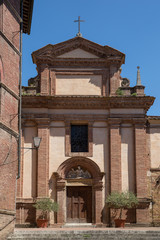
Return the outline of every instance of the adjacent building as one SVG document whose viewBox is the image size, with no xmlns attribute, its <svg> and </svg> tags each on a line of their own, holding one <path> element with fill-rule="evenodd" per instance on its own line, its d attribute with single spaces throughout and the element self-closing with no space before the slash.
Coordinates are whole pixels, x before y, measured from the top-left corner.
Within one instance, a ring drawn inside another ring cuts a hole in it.
<svg viewBox="0 0 160 240">
<path fill-rule="evenodd" d="M 19 112 L 18 109 L 20 98 L 19 94 L 21 70 L 20 71 L 21 61 L 21 51 L 20 34 L 25 33 L 29 34 L 30 30 L 32 15 L 33 0 L 26 0 L 22 1 L 18 0 L 0 0 L 0 174 L 1 178 L 0 185 L 0 239 L 2 239 L 13 230 L 15 218 L 16 190 L 16 177 L 18 177 L 18 144 L 19 140 L 18 121 Z"/>
</svg>

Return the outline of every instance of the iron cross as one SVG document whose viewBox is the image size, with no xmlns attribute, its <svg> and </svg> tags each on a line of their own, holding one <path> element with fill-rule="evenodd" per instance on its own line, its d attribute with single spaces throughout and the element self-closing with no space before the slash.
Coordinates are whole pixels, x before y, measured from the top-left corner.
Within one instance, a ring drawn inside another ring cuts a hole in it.
<svg viewBox="0 0 160 240">
<path fill-rule="evenodd" d="M 78 16 L 78 20 L 74 20 L 74 22 L 78 22 L 78 31 L 77 36 L 82 36 L 82 34 L 80 32 L 80 22 L 85 22 L 85 21 L 80 19 L 80 16 Z"/>
</svg>

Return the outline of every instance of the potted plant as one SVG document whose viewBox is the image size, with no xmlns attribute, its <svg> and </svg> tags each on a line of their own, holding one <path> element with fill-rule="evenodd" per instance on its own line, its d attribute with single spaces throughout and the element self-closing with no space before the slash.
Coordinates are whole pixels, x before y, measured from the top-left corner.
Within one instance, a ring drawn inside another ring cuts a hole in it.
<svg viewBox="0 0 160 240">
<path fill-rule="evenodd" d="M 134 193 L 126 191 L 127 192 L 120 192 L 122 193 L 117 192 L 113 192 L 109 195 L 107 197 L 106 202 L 108 206 L 109 207 L 115 209 L 115 220 L 114 218 L 115 223 L 115 227 L 124 227 L 125 223 L 125 219 L 122 219 L 122 212 L 124 209 L 128 209 L 135 208 L 138 204 L 138 200 Z M 118 212 L 119 214 L 118 218 L 116 218 Z"/>
<path fill-rule="evenodd" d="M 37 202 L 33 205 L 37 210 L 41 210 L 41 214 L 39 218 L 37 220 L 37 226 L 39 227 L 43 227 L 43 228 L 47 227 L 48 223 L 48 221 L 47 217 L 48 213 L 54 211 L 52 212 L 57 212 L 58 210 L 58 206 L 57 202 L 53 202 L 50 198 L 42 198 L 44 199 L 37 200 Z"/>
</svg>

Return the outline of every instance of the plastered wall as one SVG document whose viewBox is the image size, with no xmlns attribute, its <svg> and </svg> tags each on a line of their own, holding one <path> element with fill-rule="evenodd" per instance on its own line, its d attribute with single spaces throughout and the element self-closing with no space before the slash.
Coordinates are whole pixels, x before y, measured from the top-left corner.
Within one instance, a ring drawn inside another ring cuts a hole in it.
<svg viewBox="0 0 160 240">
<path fill-rule="evenodd" d="M 154 127 L 152 126 L 151 125 L 150 132 L 150 147 L 151 163 L 151 168 L 159 168 L 160 166 L 160 158 L 159 160 L 160 152 L 160 123 L 159 126 Z"/>
<path fill-rule="evenodd" d="M 62 75 L 56 75 L 56 95 L 101 95 L 102 87 L 102 76 L 100 75 L 92 75 L 94 76 L 88 75 L 80 75 L 82 76 L 76 75 L 68 75 L 70 76 Z"/>
<path fill-rule="evenodd" d="M 28 149 L 24 149 L 22 157 L 23 161 L 23 170 L 24 168 L 23 175 L 23 196 L 24 198 L 28 198 L 35 197 L 36 195 L 36 150 Z M 27 148 L 32 148 L 33 146 L 33 137 L 37 136 L 36 135 L 36 128 L 34 127 L 26 127 L 24 130 L 24 147 Z"/>
<path fill-rule="evenodd" d="M 135 192 L 134 191 L 134 180 L 135 182 L 134 173 L 134 154 L 133 129 L 130 125 L 126 125 L 121 128 L 121 162 L 122 180 L 122 191 L 127 191 L 127 190 Z"/>
<path fill-rule="evenodd" d="M 59 56 L 57 57 L 60 58 L 99 58 L 95 55 L 90 53 L 79 48 L 78 48 L 74 50 L 73 50 Z"/>
</svg>

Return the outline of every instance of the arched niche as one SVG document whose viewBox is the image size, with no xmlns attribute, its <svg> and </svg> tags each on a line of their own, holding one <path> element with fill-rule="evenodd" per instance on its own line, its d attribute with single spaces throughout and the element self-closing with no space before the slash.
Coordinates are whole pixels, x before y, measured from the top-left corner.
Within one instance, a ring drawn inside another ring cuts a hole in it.
<svg viewBox="0 0 160 240">
<path fill-rule="evenodd" d="M 68 172 L 73 168 L 73 169 L 77 169 L 78 167 L 79 166 L 86 170 L 87 171 L 91 174 L 92 178 L 93 179 L 99 181 L 97 180 L 102 180 L 104 173 L 100 171 L 100 169 L 98 165 L 95 162 L 88 158 L 82 157 L 72 157 L 74 158 L 70 158 L 62 163 L 57 170 L 57 176 L 58 174 L 59 178 L 64 179 L 66 178 Z"/>
</svg>

